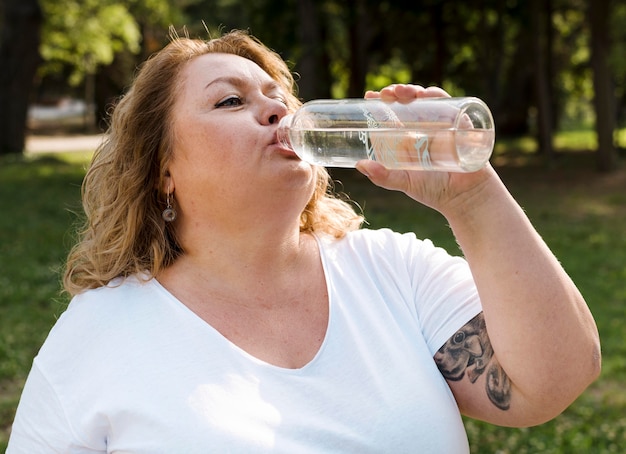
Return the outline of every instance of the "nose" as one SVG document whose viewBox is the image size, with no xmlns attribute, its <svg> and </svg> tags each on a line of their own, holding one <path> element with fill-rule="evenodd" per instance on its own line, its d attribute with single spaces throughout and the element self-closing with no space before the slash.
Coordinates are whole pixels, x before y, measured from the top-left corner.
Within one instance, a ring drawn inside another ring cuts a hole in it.
<svg viewBox="0 0 626 454">
<path fill-rule="evenodd" d="M 277 99 L 269 98 L 264 111 L 262 119 L 263 124 L 270 125 L 277 124 L 288 112 L 287 106 L 282 101 Z"/>
</svg>

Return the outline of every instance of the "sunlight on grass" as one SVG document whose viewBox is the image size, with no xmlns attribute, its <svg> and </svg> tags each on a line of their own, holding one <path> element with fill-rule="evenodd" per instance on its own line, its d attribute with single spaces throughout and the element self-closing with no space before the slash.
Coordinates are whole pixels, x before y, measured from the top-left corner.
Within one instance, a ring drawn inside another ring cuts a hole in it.
<svg viewBox="0 0 626 454">
<path fill-rule="evenodd" d="M 557 133 L 554 137 L 554 145 L 555 149 L 584 150 L 595 150 L 597 147 L 597 137 L 595 132 L 591 130 L 579 130 L 575 131 L 565 131 Z"/>
<path fill-rule="evenodd" d="M 533 138 L 526 136 L 521 137 L 511 138 L 497 138 L 496 141 L 494 151 L 495 154 L 500 154 L 504 152 L 509 152 L 513 150 L 518 153 L 527 154 L 535 152 L 537 148 L 536 142 Z"/>
<path fill-rule="evenodd" d="M 70 164 L 77 164 L 82 165 L 86 167 L 90 162 L 92 158 L 93 154 L 93 150 L 84 150 L 86 151 L 81 151 L 40 153 L 30 153 L 26 154 L 26 159 L 31 161 L 35 160 L 39 160 L 43 158 L 55 158 L 63 161 Z"/>
<path fill-rule="evenodd" d="M 553 146 L 556 151 L 592 151 L 597 149 L 597 136 L 594 130 L 588 129 L 581 129 L 579 130 L 568 130 L 556 132 L 553 137 Z M 508 152 L 524 154 L 531 154 L 537 152 L 537 142 L 535 138 L 527 135 L 518 137 L 498 137 L 495 144 L 494 153 L 496 155 Z M 617 130 L 614 135 L 614 141 L 616 147 L 626 148 L 626 128 Z"/>
<path fill-rule="evenodd" d="M 591 150 L 596 148 L 597 142 L 595 132 L 587 129 L 582 131 L 564 131 L 556 133 L 553 138 L 553 145 L 556 150 Z M 495 149 L 496 154 L 515 151 L 516 153 L 529 154 L 537 152 L 537 143 L 536 139 L 530 136 L 521 136 L 512 138 L 506 137 L 498 138 L 496 142 Z"/>
</svg>

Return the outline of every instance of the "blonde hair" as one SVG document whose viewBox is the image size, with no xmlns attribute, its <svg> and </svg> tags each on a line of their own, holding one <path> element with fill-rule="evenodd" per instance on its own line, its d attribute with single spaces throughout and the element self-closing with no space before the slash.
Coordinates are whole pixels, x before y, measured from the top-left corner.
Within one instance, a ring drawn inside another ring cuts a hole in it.
<svg viewBox="0 0 626 454">
<path fill-rule="evenodd" d="M 79 234 L 79 240 L 69 254 L 63 281 L 65 290 L 72 295 L 105 285 L 115 278 L 140 273 L 155 276 L 184 252 L 176 238 L 175 223 L 166 223 L 160 216 L 166 204 L 166 194 L 162 192 L 164 174 L 172 155 L 172 109 L 177 93 L 176 87 L 179 74 L 187 62 L 196 57 L 209 53 L 230 53 L 249 59 L 257 64 L 291 94 L 288 104 L 289 110 L 294 110 L 301 104 L 296 96 L 296 84 L 288 67 L 281 57 L 246 32 L 234 31 L 208 41 L 175 36 L 168 45 L 145 62 L 140 69 L 130 89 L 114 108 L 105 140 L 97 150 L 82 185 L 82 194 L 85 222 Z M 323 167 L 314 167 L 318 177 L 316 189 L 301 215 L 300 228 L 302 232 L 323 232 L 340 238 L 348 232 L 359 228 L 363 220 L 350 205 L 333 194 L 328 173 Z"/>
</svg>

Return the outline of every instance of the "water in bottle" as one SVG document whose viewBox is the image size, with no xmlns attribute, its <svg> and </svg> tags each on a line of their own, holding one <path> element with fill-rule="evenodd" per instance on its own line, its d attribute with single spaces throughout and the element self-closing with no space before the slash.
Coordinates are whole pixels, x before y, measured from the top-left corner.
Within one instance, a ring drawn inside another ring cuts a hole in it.
<svg viewBox="0 0 626 454">
<path fill-rule="evenodd" d="M 283 118 L 279 126 L 279 140 L 286 146 L 294 150 L 300 158 L 313 164 L 331 167 L 354 167 L 360 159 L 373 159 L 390 168 L 467 172 L 475 171 L 483 167 L 489 159 L 493 150 L 495 135 L 492 116 L 486 105 L 477 98 L 419 98 L 409 103 L 387 102 L 377 99 L 321 100 L 307 102 L 296 112 Z"/>
</svg>

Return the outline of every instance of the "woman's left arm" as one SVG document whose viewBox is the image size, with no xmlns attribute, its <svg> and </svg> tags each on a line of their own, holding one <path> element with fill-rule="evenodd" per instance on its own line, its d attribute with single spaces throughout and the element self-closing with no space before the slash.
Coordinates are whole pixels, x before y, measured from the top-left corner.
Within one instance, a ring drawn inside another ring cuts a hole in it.
<svg viewBox="0 0 626 454">
<path fill-rule="evenodd" d="M 539 424 L 556 416 L 575 400 L 600 373 L 600 348 L 598 332 L 592 315 L 579 291 L 489 164 L 478 172 L 466 174 L 389 170 L 372 161 L 361 161 L 357 167 L 379 186 L 404 192 L 409 196 L 441 212 L 446 218 L 470 266 L 483 307 L 483 313 L 462 328 L 476 335 L 477 346 L 490 353 L 481 358 L 486 362 L 477 374 L 475 364 L 470 364 L 456 377 L 446 377 L 463 413 L 469 416 L 502 425 L 523 426 Z M 441 91 L 414 86 L 394 86 L 380 92 L 388 97 L 428 96 Z M 444 372 L 446 357 L 452 354 L 444 345 L 435 357 Z"/>
<path fill-rule="evenodd" d="M 560 414 L 600 373 L 600 349 L 598 332 L 591 313 L 579 291 L 494 172 L 488 168 L 485 181 L 456 206 L 448 206 L 444 213 L 469 264 L 483 305 L 484 323 L 493 352 L 491 374 L 484 373 L 485 389 L 496 388 L 506 380 L 510 381 L 510 406 L 505 411 L 473 401 L 477 390 L 469 380 L 461 380 L 455 392 L 466 414 L 502 424 L 523 426 L 541 423 Z"/>
</svg>

